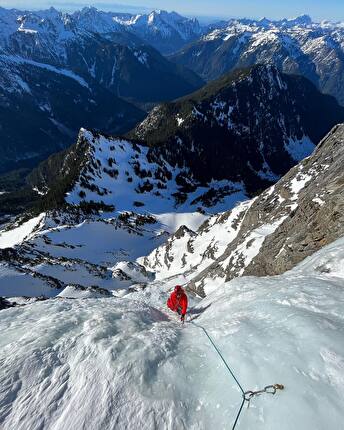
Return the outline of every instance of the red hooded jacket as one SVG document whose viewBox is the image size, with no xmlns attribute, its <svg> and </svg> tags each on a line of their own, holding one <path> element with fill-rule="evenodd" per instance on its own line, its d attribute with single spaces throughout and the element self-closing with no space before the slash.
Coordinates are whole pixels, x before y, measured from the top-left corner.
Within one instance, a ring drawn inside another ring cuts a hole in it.
<svg viewBox="0 0 344 430">
<path fill-rule="evenodd" d="M 177 312 L 179 308 L 180 310 L 182 315 L 185 315 L 187 310 L 188 304 L 188 300 L 187 296 L 181 286 L 176 286 L 174 291 L 171 294 L 168 300 L 167 301 L 167 305 L 172 311 Z"/>
</svg>

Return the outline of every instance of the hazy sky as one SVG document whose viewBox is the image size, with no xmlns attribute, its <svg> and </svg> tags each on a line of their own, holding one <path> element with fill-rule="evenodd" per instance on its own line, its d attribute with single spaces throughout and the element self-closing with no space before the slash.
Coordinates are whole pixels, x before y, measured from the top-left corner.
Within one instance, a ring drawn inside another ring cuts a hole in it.
<svg viewBox="0 0 344 430">
<path fill-rule="evenodd" d="M 53 6 L 59 9 L 69 10 L 78 8 L 84 6 L 94 6 L 100 9 L 106 10 L 136 12 L 145 11 L 157 8 L 176 11 L 186 15 L 224 17 L 261 17 L 265 16 L 271 18 L 293 17 L 305 13 L 310 15 L 316 20 L 328 19 L 333 20 L 344 20 L 344 0 L 120 0 L 118 3 L 110 0 L 101 0 L 93 2 L 82 0 L 0 0 L 0 6 L 7 7 L 14 7 L 23 9 L 38 8 L 44 8 L 49 6 Z"/>
</svg>

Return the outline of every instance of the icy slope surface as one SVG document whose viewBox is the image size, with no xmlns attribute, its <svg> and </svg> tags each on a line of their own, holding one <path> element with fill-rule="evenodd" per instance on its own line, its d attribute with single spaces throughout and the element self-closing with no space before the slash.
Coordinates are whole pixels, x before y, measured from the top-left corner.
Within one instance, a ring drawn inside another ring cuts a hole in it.
<svg viewBox="0 0 344 430">
<path fill-rule="evenodd" d="M 231 427 L 241 401 L 238 389 L 199 327 L 206 328 L 222 352 L 245 389 L 261 388 L 270 383 L 283 383 L 287 388 L 275 396 L 265 395 L 253 400 L 249 409 L 244 410 L 237 429 L 286 430 L 292 428 L 308 430 L 339 429 L 342 422 L 344 388 L 344 319 L 342 310 L 344 302 L 343 278 L 338 277 L 338 273 L 308 273 L 309 268 L 325 264 L 330 268 L 337 267 L 343 260 L 344 238 L 307 260 L 303 265 L 285 275 L 267 278 L 241 278 L 225 284 L 191 310 L 195 319 L 183 327 L 157 308 L 163 308 L 170 285 L 154 284 L 130 297 L 141 300 L 121 299 L 51 300 L 1 312 L 0 327 L 2 335 L 0 339 L 0 421 L 5 430 L 37 429 L 42 427 L 56 430 L 73 428 L 112 429 L 227 429 Z"/>
</svg>

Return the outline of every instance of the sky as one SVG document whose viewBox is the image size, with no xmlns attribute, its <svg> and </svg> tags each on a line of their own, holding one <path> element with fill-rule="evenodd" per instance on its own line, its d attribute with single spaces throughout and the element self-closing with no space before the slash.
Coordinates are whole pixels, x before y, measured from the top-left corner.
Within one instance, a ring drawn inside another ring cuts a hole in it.
<svg viewBox="0 0 344 430">
<path fill-rule="evenodd" d="M 134 13 L 145 12 L 154 9 L 174 10 L 182 14 L 189 16 L 203 16 L 220 18 L 241 17 L 245 17 L 260 18 L 264 16 L 274 19 L 294 17 L 303 14 L 307 14 L 317 21 L 325 19 L 336 21 L 344 21 L 344 0 L 226 0 L 120 0 L 119 2 L 108 0 L 90 1 L 78 0 L 0 0 L 0 6 L 7 7 L 13 7 L 21 9 L 30 9 L 45 8 L 53 5 L 56 9 L 71 10 L 86 6 L 94 6 L 101 10 L 122 11 L 126 11 Z"/>
</svg>

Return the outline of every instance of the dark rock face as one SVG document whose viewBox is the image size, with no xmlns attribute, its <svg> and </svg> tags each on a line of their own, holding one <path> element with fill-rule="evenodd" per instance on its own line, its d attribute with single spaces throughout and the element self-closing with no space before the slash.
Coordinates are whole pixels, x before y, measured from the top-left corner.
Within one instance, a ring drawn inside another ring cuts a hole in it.
<svg viewBox="0 0 344 430">
<path fill-rule="evenodd" d="M 195 276 L 190 283 L 190 288 L 203 294 L 206 278 L 222 278 L 226 281 L 238 276 L 251 275 L 257 276 L 276 275 L 291 269 L 307 257 L 344 235 L 344 174 L 343 170 L 344 156 L 344 125 L 337 125 L 319 145 L 313 154 L 295 167 L 274 186 L 266 191 L 253 201 L 246 213 L 236 238 L 230 243 L 221 257 L 202 272 Z M 250 253 L 252 258 L 247 258 Z"/>
<path fill-rule="evenodd" d="M 172 56 L 172 60 L 193 70 L 206 80 L 216 79 L 223 74 L 235 69 L 250 66 L 258 63 L 267 64 L 273 64 L 286 73 L 299 74 L 309 79 L 323 92 L 334 96 L 343 106 L 344 102 L 344 75 L 343 48 L 344 32 L 340 26 L 318 24 L 310 22 L 309 17 L 305 20 L 283 21 L 273 22 L 266 20 L 257 21 L 245 20 L 233 20 L 211 29 L 209 33 Z"/>
<path fill-rule="evenodd" d="M 301 159 L 311 153 L 315 144 L 337 123 L 344 119 L 344 109 L 340 107 L 332 97 L 321 95 L 311 83 L 302 77 L 285 75 L 272 66 L 256 66 L 250 69 L 245 69 L 226 76 L 208 85 L 197 92 L 173 103 L 165 104 L 155 108 L 143 122 L 129 135 L 151 146 L 149 154 L 152 160 L 163 158 L 173 166 L 190 169 L 193 178 L 204 184 L 212 179 L 220 180 L 227 179 L 236 182 L 242 181 L 249 193 L 256 193 L 277 180 Z"/>
<path fill-rule="evenodd" d="M 267 237 L 258 255 L 246 269 L 244 274 L 269 275 L 280 274 L 292 268 L 305 258 L 330 243 L 344 235 L 344 126 L 340 125 L 334 129 L 320 145 L 312 157 L 305 160 L 299 167 L 303 175 L 311 178 L 300 192 L 297 200 L 298 205 L 284 222 L 272 235 Z M 275 187 L 275 193 L 283 192 L 292 179 L 296 172 L 292 171 Z"/>
<path fill-rule="evenodd" d="M 130 38 L 128 42 L 122 35 L 117 36 L 112 34 L 109 40 L 99 35 L 94 35 L 83 40 L 76 40 L 67 47 L 67 64 L 71 69 L 76 71 L 87 80 L 94 80 L 99 84 L 109 90 L 117 96 L 138 103 L 154 103 L 172 100 L 194 91 L 203 85 L 204 81 L 193 72 L 175 64 L 169 61 L 153 48 L 139 40 Z"/>
<path fill-rule="evenodd" d="M 6 299 L 2 297 L 0 297 L 0 310 L 8 309 L 9 308 L 17 306 L 15 304 L 10 302 Z"/>
</svg>

